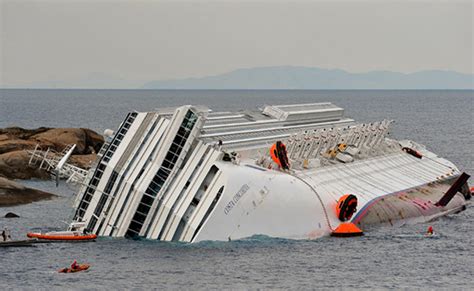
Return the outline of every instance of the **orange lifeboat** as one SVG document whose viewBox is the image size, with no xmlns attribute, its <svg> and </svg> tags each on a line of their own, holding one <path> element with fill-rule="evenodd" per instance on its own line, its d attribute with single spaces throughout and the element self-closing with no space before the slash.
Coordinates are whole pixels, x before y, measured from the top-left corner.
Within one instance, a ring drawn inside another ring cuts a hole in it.
<svg viewBox="0 0 474 291">
<path fill-rule="evenodd" d="M 285 170 L 289 169 L 290 166 L 287 155 L 286 147 L 281 141 L 277 141 L 270 149 L 270 154 L 273 161 L 278 164 L 279 167 Z"/>
<path fill-rule="evenodd" d="M 405 147 L 403 147 L 402 150 L 407 153 L 417 158 L 421 159 L 423 157 L 421 153 L 411 148 Z"/>
<path fill-rule="evenodd" d="M 337 204 L 336 207 L 336 214 L 339 219 L 340 220 L 344 222 L 344 221 L 348 221 L 356 211 L 357 209 L 357 198 L 355 195 L 351 194 L 345 194 L 339 199 Z"/>
</svg>

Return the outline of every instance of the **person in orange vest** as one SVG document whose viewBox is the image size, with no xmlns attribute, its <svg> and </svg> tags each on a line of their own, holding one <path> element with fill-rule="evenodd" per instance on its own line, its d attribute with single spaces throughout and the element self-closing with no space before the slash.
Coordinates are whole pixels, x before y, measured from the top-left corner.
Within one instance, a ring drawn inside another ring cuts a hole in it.
<svg viewBox="0 0 474 291">
<path fill-rule="evenodd" d="M 433 227 L 431 226 L 429 226 L 426 233 L 428 235 L 433 235 L 434 233 Z"/>
<path fill-rule="evenodd" d="M 74 261 L 71 265 L 71 269 L 73 269 L 74 270 L 79 268 L 79 265 L 78 265 L 76 260 L 74 260 Z"/>
</svg>

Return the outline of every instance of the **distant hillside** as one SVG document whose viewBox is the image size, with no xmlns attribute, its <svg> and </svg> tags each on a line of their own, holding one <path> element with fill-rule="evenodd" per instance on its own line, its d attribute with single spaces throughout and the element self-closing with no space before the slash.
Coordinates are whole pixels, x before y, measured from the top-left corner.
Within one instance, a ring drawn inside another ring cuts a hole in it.
<svg viewBox="0 0 474 291">
<path fill-rule="evenodd" d="M 279 67 L 268 67 L 241 69 L 220 75 L 198 78 L 152 81 L 144 84 L 142 88 L 153 89 L 474 89 L 474 74 L 464 74 L 451 71 L 444 71 L 438 70 L 424 71 L 408 74 L 386 71 L 375 71 L 364 73 L 352 73 L 336 69 L 332 70 L 306 67 L 283 66 Z"/>
<path fill-rule="evenodd" d="M 37 82 L 26 84 L 19 87 L 24 88 L 52 89 L 58 88 L 63 89 L 129 89 L 133 89 L 142 86 L 144 81 L 128 80 L 124 78 L 117 77 L 103 73 L 94 72 L 82 77 L 69 80 L 54 80 L 39 82 Z"/>
</svg>

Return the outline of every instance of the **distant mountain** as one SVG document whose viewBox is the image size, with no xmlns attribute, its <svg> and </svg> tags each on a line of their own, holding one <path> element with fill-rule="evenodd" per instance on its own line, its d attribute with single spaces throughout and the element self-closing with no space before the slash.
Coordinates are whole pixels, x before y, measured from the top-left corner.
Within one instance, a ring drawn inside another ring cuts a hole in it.
<svg viewBox="0 0 474 291">
<path fill-rule="evenodd" d="M 26 84 L 19 87 L 24 88 L 51 89 L 59 88 L 64 89 L 131 89 L 136 88 L 142 85 L 144 81 L 133 81 L 122 78 L 109 75 L 102 73 L 94 72 L 82 77 L 69 80 L 54 80 L 41 82 L 37 82 Z"/>
<path fill-rule="evenodd" d="M 278 67 L 266 67 L 243 69 L 239 69 L 228 73 L 200 78 L 153 81 L 145 83 L 142 88 L 151 89 L 474 89 L 474 75 L 454 72 L 437 70 L 423 71 L 408 74 L 386 71 L 373 71 L 365 73 L 350 73 L 344 70 L 289 66 L 282 66 Z"/>
</svg>

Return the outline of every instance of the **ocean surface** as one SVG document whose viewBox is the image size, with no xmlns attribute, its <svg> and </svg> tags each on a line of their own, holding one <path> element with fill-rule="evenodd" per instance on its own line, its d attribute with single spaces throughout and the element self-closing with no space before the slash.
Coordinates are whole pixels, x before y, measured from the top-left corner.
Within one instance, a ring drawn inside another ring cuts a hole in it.
<svg viewBox="0 0 474 291">
<path fill-rule="evenodd" d="M 94 243 L 48 243 L 29 248 L 0 248 L 0 288 L 35 289 L 39 288 L 122 289 L 263 289 L 282 288 L 286 289 L 373 288 L 417 288 L 472 289 L 472 279 L 474 275 L 473 232 L 474 209 L 470 205 L 466 211 L 425 224 L 407 225 L 399 228 L 381 227 L 368 232 L 362 237 L 345 239 L 331 238 L 297 241 L 259 236 L 232 242 L 203 242 L 195 244 L 169 243 L 155 241 L 100 238 Z M 93 129 L 101 133 L 107 128 L 116 129 L 129 110 L 150 111 L 154 109 L 185 104 L 202 104 L 216 110 L 252 109 L 267 104 L 280 104 L 329 101 L 346 109 L 346 115 L 362 122 L 376 121 L 386 118 L 395 120 L 391 134 L 398 139 L 412 139 L 427 146 L 431 150 L 455 163 L 462 170 L 474 176 L 474 91 L 269 91 L 143 90 L 0 90 L 0 127 L 17 126 L 32 128 L 43 126 L 56 127 L 84 127 Z M 72 204 L 76 189 L 62 183 L 56 188 L 53 181 L 21 181 L 26 185 L 59 194 L 58 198 L 15 207 L 0 208 L 0 218 L 9 211 L 21 215 L 18 219 L 0 219 L 0 229 L 7 226 L 15 239 L 25 238 L 26 232 L 31 231 L 64 229 L 72 216 Z M 74 260 L 93 265 L 89 271 L 72 274 L 58 274 L 57 269 L 67 266 Z M 423 234 L 428 225 L 432 225 L 436 233 L 434 237 L 425 238 Z"/>
</svg>

